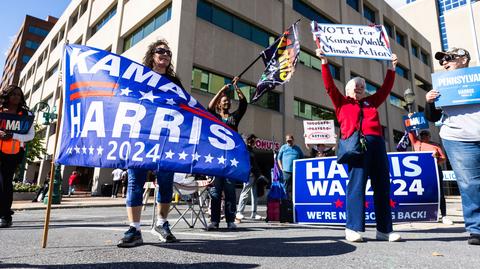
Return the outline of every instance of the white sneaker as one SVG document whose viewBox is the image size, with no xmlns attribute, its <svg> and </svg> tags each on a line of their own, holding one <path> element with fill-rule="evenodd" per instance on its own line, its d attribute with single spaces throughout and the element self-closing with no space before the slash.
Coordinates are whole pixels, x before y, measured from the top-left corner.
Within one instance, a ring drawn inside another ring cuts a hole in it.
<svg viewBox="0 0 480 269">
<path fill-rule="evenodd" d="M 347 241 L 352 242 L 362 242 L 364 241 L 362 235 L 359 233 L 355 231 L 351 230 L 347 228 L 345 230 L 345 237 Z"/>
<path fill-rule="evenodd" d="M 454 224 L 452 220 L 446 217 L 442 217 L 441 220 L 442 223 L 448 225 L 452 225 Z"/>
<path fill-rule="evenodd" d="M 257 214 L 254 215 L 253 216 L 252 214 L 251 219 L 258 220 L 263 220 L 263 217 Z"/>
<path fill-rule="evenodd" d="M 227 224 L 227 228 L 230 230 L 234 230 L 238 227 L 237 226 L 234 222 L 228 222 Z"/>
<path fill-rule="evenodd" d="M 243 218 L 244 220 L 244 215 L 242 213 L 238 212 L 237 214 L 236 212 L 236 219 L 242 220 Z"/>
<path fill-rule="evenodd" d="M 397 242 L 401 240 L 402 239 L 400 235 L 397 233 L 394 232 L 386 233 L 379 232 L 377 229 L 376 234 L 376 238 L 377 240 L 393 242 Z"/>
<path fill-rule="evenodd" d="M 220 225 L 216 222 L 211 222 L 207 227 L 207 231 L 218 230 L 219 226 Z"/>
</svg>

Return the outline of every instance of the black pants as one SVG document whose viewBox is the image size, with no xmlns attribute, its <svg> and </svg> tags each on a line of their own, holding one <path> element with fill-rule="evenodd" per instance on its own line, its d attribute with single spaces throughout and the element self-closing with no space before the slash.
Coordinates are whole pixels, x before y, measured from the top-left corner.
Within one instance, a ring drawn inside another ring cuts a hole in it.
<svg viewBox="0 0 480 269">
<path fill-rule="evenodd" d="M 438 166 L 437 168 L 438 170 L 439 177 L 440 201 L 440 212 L 442 216 L 446 216 L 446 202 L 444 194 L 443 179 L 443 175 L 442 170 L 440 166 Z"/>
<path fill-rule="evenodd" d="M 112 196 L 115 196 L 116 197 L 118 193 L 119 189 L 120 186 L 122 181 L 120 180 L 116 180 L 118 181 L 113 181 Z"/>
<path fill-rule="evenodd" d="M 19 153 L 15 154 L 6 154 L 0 153 L 0 217 L 5 217 L 9 218 L 13 215 L 13 211 L 11 210 L 13 198 L 13 177 L 17 167 L 21 162 L 23 160 L 24 152 L 22 149 Z"/>
</svg>

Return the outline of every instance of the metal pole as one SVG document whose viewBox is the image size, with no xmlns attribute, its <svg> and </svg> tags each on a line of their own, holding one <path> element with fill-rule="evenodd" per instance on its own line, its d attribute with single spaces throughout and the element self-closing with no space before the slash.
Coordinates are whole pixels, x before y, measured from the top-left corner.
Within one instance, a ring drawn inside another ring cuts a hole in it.
<svg viewBox="0 0 480 269">
<path fill-rule="evenodd" d="M 474 44 L 476 58 L 475 58 L 477 66 L 479 66 L 480 64 L 480 57 L 479 53 L 480 53 L 479 47 L 476 30 L 475 26 L 475 22 L 472 5 L 471 0 L 467 0 L 468 10 L 469 8 L 470 14 L 470 20 L 472 36 Z"/>
</svg>

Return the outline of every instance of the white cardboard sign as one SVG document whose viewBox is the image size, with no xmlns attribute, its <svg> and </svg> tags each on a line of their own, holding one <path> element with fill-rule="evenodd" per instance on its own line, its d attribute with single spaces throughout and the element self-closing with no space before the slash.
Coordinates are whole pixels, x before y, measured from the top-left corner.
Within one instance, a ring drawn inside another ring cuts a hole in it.
<svg viewBox="0 0 480 269">
<path fill-rule="evenodd" d="M 334 120 L 316 120 L 308 121 L 303 121 L 304 127 L 304 132 L 305 144 L 336 144 L 336 138 L 334 124 Z"/>
</svg>

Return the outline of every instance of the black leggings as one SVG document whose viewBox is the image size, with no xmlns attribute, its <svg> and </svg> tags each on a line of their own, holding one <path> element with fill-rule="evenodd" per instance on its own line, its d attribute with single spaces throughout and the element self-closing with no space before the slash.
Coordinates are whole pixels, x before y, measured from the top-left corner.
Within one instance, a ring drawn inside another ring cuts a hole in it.
<svg viewBox="0 0 480 269">
<path fill-rule="evenodd" d="M 24 154 L 23 149 L 19 153 L 15 154 L 8 154 L 0 153 L 0 217 L 9 217 L 14 214 L 11 209 L 13 198 L 13 177 L 17 167 L 22 162 Z"/>
</svg>

